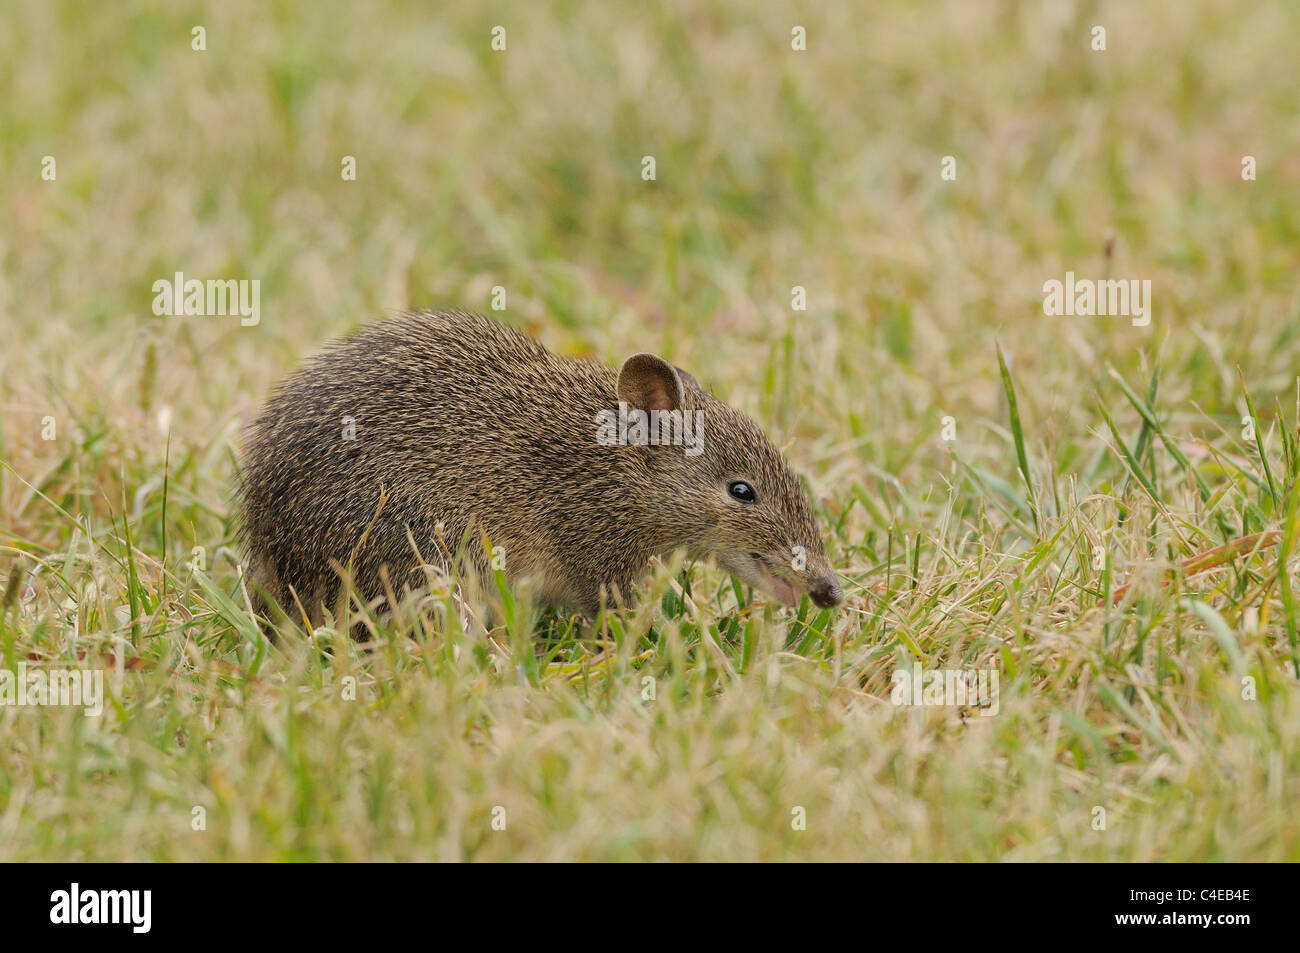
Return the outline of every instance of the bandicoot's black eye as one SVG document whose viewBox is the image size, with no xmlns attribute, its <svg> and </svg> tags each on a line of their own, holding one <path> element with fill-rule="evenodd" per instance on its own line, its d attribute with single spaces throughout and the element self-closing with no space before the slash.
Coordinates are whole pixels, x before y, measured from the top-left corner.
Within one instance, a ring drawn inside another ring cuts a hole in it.
<svg viewBox="0 0 1300 953">
<path fill-rule="evenodd" d="M 737 480 L 728 484 L 728 491 L 733 498 L 743 503 L 752 504 L 757 502 L 757 497 L 752 487 L 745 481 Z"/>
</svg>

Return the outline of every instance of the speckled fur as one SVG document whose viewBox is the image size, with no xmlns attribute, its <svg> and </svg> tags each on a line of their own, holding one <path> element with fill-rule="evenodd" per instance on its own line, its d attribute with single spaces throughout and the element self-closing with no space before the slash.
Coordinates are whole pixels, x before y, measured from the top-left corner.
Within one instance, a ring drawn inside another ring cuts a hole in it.
<svg viewBox="0 0 1300 953">
<path fill-rule="evenodd" d="M 754 585 L 765 585 L 767 570 L 802 592 L 835 583 L 808 501 L 779 452 L 753 421 L 709 395 L 688 375 L 681 374 L 685 409 L 704 410 L 705 452 L 693 458 L 674 446 L 602 446 L 596 441 L 597 412 L 617 409 L 619 370 L 553 355 L 533 340 L 492 320 L 460 312 L 407 314 L 365 329 L 330 347 L 283 383 L 246 434 L 241 493 L 241 527 L 254 586 L 296 618 L 294 593 L 317 624 L 323 608 L 335 609 L 340 577 L 330 562 L 349 566 L 357 590 L 370 601 L 384 596 L 382 566 L 395 592 L 425 583 L 419 558 L 442 569 L 464 539 L 465 560 L 480 574 L 489 569 L 481 534 L 504 551 L 507 579 L 531 578 L 544 601 L 594 617 L 602 602 L 626 601 L 651 557 L 679 549 L 716 557 L 721 565 Z M 742 506 L 726 494 L 727 479 L 749 479 L 761 498 L 758 505 Z M 808 551 L 805 571 L 790 567 L 795 544 Z M 344 416 L 355 419 L 355 440 L 343 440 Z M 388 497 L 377 516 L 382 489 Z"/>
</svg>

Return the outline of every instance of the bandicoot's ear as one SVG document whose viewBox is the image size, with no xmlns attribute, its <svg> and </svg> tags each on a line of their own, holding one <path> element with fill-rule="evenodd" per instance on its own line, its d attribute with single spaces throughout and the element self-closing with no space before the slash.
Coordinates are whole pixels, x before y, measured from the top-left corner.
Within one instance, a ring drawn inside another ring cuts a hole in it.
<svg viewBox="0 0 1300 953">
<path fill-rule="evenodd" d="M 617 385 L 618 397 L 634 408 L 646 411 L 654 410 L 667 411 L 680 409 L 684 401 L 684 391 L 682 381 L 673 365 L 655 354 L 643 352 L 631 356 L 623 364 L 619 373 Z"/>
<path fill-rule="evenodd" d="M 688 372 L 679 366 L 674 366 L 674 367 L 684 384 L 692 385 L 697 388 L 702 389 L 696 379 Z"/>
</svg>

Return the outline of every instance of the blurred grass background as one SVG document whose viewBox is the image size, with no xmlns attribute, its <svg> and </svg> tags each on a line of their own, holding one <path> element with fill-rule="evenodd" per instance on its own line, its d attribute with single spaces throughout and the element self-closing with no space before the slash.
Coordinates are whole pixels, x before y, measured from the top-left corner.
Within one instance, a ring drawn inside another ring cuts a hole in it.
<svg viewBox="0 0 1300 953">
<path fill-rule="evenodd" d="M 1251 532 L 1294 538 L 1296 373 L 1300 351 L 1300 122 L 1295 105 L 1300 8 L 1284 2 L 897 2 L 798 9 L 774 3 L 408 5 L 233 3 L 8 3 L 0 17 L 0 570 L 17 581 L 3 613 L 5 659 L 109 659 L 124 670 L 106 716 L 0 707 L 0 856 L 121 858 L 1300 859 L 1291 805 L 1300 791 L 1291 573 L 1276 547 L 1162 587 L 1164 570 Z M 228 547 L 239 432 L 275 382 L 327 340 L 396 309 L 427 306 L 487 310 L 493 285 L 507 288 L 508 319 L 558 350 L 616 361 L 638 349 L 662 352 L 764 424 L 809 478 L 851 601 L 838 616 L 782 613 L 733 589 L 709 566 L 659 570 L 615 650 L 562 638 L 519 681 L 533 620 L 485 635 L 453 624 L 395 626 L 374 653 L 337 641 L 320 653 L 290 642 L 266 654 L 240 613 Z M 1003 713 L 991 719 L 888 705 L 889 672 L 915 655 L 928 664 L 1000 669 Z M 1043 316 L 1042 283 L 1066 273 L 1152 280 L 1154 321 Z M 153 281 L 186 277 L 260 279 L 262 321 L 152 315 Z M 994 343 L 1006 351 L 1031 467 L 1025 492 Z M 1169 441 L 1158 439 L 1107 369 L 1153 401 Z M 1274 488 L 1241 420 L 1256 411 Z M 360 701 L 338 701 L 344 675 L 360 679 Z M 1097 608 L 1122 583 L 1134 583 L 1120 608 Z M 196 545 L 208 553 L 204 574 L 185 567 Z M 1242 156 L 1257 157 L 1258 181 L 1241 180 Z M 791 830 L 793 806 L 808 808 L 808 830 Z M 357 181 L 340 178 L 342 156 L 356 156 Z M 808 310 L 791 311 L 793 286 L 807 288 Z M 1092 26 L 1107 28 L 1107 50 L 1090 49 Z M 507 831 L 488 825 L 495 805 L 507 807 Z M 956 157 L 956 181 L 940 179 L 942 156 Z M 209 812 L 206 832 L 190 829 L 195 805 Z M 1094 545 L 1110 554 L 1107 573 L 1092 569 Z M 507 50 L 490 49 L 493 26 L 506 27 Z M 640 179 L 644 155 L 656 157 L 657 180 Z M 807 51 L 790 49 L 794 26 L 807 29 Z M 1137 451 L 1139 479 L 1116 442 Z"/>
</svg>

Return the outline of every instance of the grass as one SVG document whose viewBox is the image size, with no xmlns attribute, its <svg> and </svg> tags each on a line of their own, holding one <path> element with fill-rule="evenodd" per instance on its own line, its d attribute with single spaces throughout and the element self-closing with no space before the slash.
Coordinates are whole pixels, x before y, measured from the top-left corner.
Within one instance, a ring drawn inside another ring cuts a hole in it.
<svg viewBox="0 0 1300 953">
<path fill-rule="evenodd" d="M 98 719 L 64 708 L 0 706 L 0 859 L 266 860 L 385 859 L 1300 860 L 1297 549 L 1300 532 L 1300 296 L 1300 119 L 1294 110 L 1296 10 L 1286 3 L 886 3 L 796 12 L 786 4 L 667 4 L 649 11 L 559 0 L 426 10 L 233 1 L 190 8 L 142 2 L 124 11 L 67 3 L 9 5 L 0 16 L 0 320 L 0 670 L 40 662 L 103 667 L 110 700 Z M 364 646 L 325 630 L 268 644 L 250 619 L 239 583 L 230 500 L 243 425 L 275 382 L 328 338 L 407 306 L 489 308 L 494 286 L 507 289 L 505 318 L 563 352 L 616 361 L 640 349 L 663 352 L 765 425 L 807 477 L 849 600 L 839 612 L 777 609 L 707 565 L 657 565 L 635 611 L 610 620 L 610 641 L 597 644 L 520 594 L 495 630 L 446 590 L 409 603 Z M 1150 279 L 1154 320 L 1044 316 L 1042 284 L 1065 275 Z M 174 274 L 261 280 L 261 319 L 153 316 L 151 283 Z M 891 705 L 891 673 L 913 666 L 996 671 L 1000 711 Z M 1107 51 L 1089 49 L 1092 25 L 1107 26 Z M 790 50 L 793 25 L 807 27 L 808 51 Z M 507 26 L 507 51 L 489 49 L 495 24 Z M 340 178 L 342 156 L 357 157 L 357 181 Z M 1258 180 L 1241 179 L 1243 155 L 1257 157 Z M 190 49 L 193 25 L 206 27 L 206 51 Z"/>
</svg>

